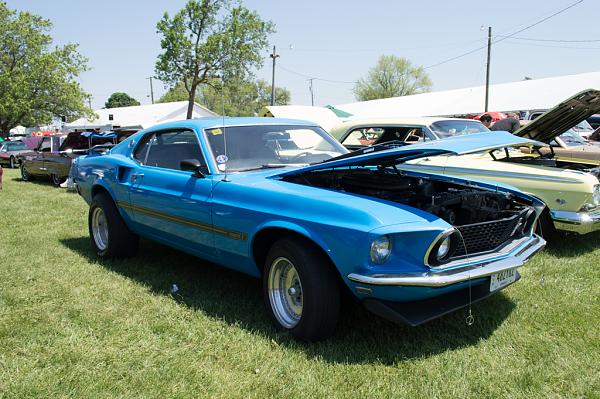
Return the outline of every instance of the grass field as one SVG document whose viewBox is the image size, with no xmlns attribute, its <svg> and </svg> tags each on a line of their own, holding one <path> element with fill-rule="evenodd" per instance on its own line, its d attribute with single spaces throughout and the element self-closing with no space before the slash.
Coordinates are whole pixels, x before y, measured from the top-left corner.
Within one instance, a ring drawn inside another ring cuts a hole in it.
<svg viewBox="0 0 600 399">
<path fill-rule="evenodd" d="M 546 250 L 521 269 L 523 279 L 500 294 L 474 306 L 475 325 L 466 326 L 464 310 L 417 328 L 395 326 L 368 313 L 361 308 L 346 309 L 335 336 L 325 342 L 305 346 L 272 329 L 263 308 L 259 281 L 150 242 L 142 242 L 139 257 L 125 261 L 98 261 L 92 253 L 87 232 L 87 206 L 80 197 L 44 182 L 21 183 L 17 170 L 4 170 L 4 188 L 0 194 L 0 397 L 12 398 L 35 397 L 362 397 L 423 397 L 600 398 L 600 234 L 562 238 L 556 248 Z M 169 292 L 173 283 L 179 286 L 177 294 Z"/>
</svg>

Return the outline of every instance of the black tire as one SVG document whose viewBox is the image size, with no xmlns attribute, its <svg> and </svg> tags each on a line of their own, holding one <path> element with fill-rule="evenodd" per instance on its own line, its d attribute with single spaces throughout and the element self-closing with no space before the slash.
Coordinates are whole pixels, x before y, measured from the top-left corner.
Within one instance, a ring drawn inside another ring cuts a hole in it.
<svg viewBox="0 0 600 399">
<path fill-rule="evenodd" d="M 18 167 L 18 164 L 14 156 L 11 156 L 9 160 L 9 166 L 12 170 L 13 169 Z"/>
<path fill-rule="evenodd" d="M 65 182 L 67 178 L 65 177 L 61 177 L 55 174 L 50 174 L 51 180 L 54 186 L 58 187 Z"/>
<path fill-rule="evenodd" d="M 27 181 L 31 181 L 33 180 L 33 176 L 31 175 L 27 169 L 26 165 L 23 163 L 22 162 L 20 167 L 21 175 L 21 180 L 27 182 Z"/>
<path fill-rule="evenodd" d="M 545 207 L 543 211 L 538 219 L 538 222 L 536 228 L 536 233 L 541 236 L 550 244 L 556 240 L 557 235 L 557 231 L 551 218 L 549 208 Z"/>
<path fill-rule="evenodd" d="M 263 295 L 268 314 L 276 327 L 287 332 L 295 338 L 302 341 L 316 341 L 324 339 L 333 334 L 339 317 L 340 307 L 340 294 L 339 277 L 333 267 L 330 260 L 310 241 L 295 237 L 278 240 L 270 249 L 266 258 L 263 276 Z M 273 296 L 278 298 L 282 296 L 275 290 L 269 290 L 269 280 L 273 268 L 277 269 L 276 262 L 282 259 L 289 261 L 297 273 L 300 283 L 300 290 L 302 305 L 301 314 L 295 325 L 291 326 L 281 322 L 276 313 Z"/>
<path fill-rule="evenodd" d="M 89 233 L 92 246 L 99 258 L 120 258 L 129 257 L 135 255 L 137 251 L 139 243 L 139 237 L 130 231 L 122 218 L 111 197 L 106 193 L 99 193 L 94 196 L 91 203 L 88 216 L 88 221 Z M 93 227 L 93 219 L 96 212 L 102 213 L 106 228 L 106 236 L 104 246 L 94 234 Z"/>
</svg>

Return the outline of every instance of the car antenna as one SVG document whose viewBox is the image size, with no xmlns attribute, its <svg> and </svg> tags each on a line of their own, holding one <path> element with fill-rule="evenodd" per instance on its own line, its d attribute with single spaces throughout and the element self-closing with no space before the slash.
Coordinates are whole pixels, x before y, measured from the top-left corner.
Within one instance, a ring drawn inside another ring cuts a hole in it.
<svg viewBox="0 0 600 399">
<path fill-rule="evenodd" d="M 230 181 L 227 176 L 227 163 L 228 161 L 227 150 L 226 129 L 225 122 L 224 91 L 224 78 L 222 73 L 221 78 L 221 83 L 222 117 L 222 124 L 223 132 L 224 150 L 225 162 L 223 163 L 224 167 L 224 178 L 221 180 L 224 182 L 228 182 Z"/>
</svg>

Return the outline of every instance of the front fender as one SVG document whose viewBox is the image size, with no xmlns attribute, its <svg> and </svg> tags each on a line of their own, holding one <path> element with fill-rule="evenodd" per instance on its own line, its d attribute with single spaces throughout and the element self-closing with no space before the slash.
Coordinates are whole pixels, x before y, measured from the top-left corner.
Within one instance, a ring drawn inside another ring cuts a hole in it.
<svg viewBox="0 0 600 399">
<path fill-rule="evenodd" d="M 251 244 L 249 250 L 250 251 L 249 255 L 252 256 L 252 250 L 256 237 L 260 232 L 270 228 L 279 228 L 291 231 L 301 235 L 317 244 L 320 248 L 330 256 L 331 252 L 331 249 L 328 243 L 317 233 L 308 229 L 305 227 L 292 222 L 280 220 L 272 220 L 259 225 L 252 234 Z"/>
</svg>

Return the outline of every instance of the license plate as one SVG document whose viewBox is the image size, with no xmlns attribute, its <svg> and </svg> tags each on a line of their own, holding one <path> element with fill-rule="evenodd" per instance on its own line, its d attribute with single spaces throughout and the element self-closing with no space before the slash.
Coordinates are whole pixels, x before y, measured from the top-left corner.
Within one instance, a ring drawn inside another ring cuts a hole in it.
<svg viewBox="0 0 600 399">
<path fill-rule="evenodd" d="M 516 269 L 509 269 L 504 271 L 491 275 L 490 286 L 490 292 L 498 290 L 512 283 L 516 280 L 517 274 Z"/>
</svg>

